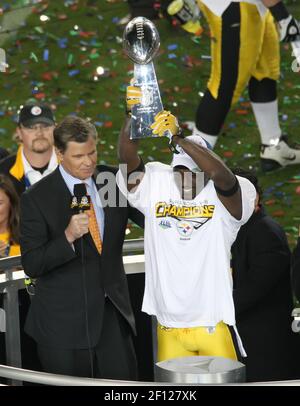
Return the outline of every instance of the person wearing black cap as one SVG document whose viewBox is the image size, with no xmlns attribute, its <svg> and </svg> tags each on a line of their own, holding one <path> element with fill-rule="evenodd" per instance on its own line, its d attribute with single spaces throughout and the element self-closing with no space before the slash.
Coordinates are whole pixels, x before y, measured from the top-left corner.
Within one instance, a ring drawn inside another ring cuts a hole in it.
<svg viewBox="0 0 300 406">
<path fill-rule="evenodd" d="M 216 154 L 210 151 L 206 142 L 200 136 L 189 136 L 184 138 L 176 118 L 170 112 L 162 111 L 156 117 L 151 127 L 154 135 L 169 137 L 174 154 L 171 165 L 166 165 L 159 162 L 151 162 L 144 165 L 138 154 L 138 141 L 129 139 L 130 127 L 130 119 L 126 122 L 120 134 L 119 147 L 119 155 L 121 163 L 127 164 L 128 179 L 120 168 L 117 177 L 118 186 L 131 204 L 145 215 L 145 266 L 146 282 L 142 310 L 151 315 L 155 315 L 158 321 L 158 361 L 184 356 L 221 356 L 237 360 L 238 354 L 245 355 L 243 347 L 236 329 L 230 270 L 230 247 L 234 240 L 241 225 L 246 222 L 254 211 L 255 189 L 248 180 L 235 176 Z M 142 89 L 130 85 L 127 90 L 127 104 L 136 104 L 140 102 L 139 91 L 142 99 Z M 232 334 L 228 326 L 232 326 L 236 334 Z M 237 338 L 238 345 L 234 345 Z"/>
<path fill-rule="evenodd" d="M 35 183 L 43 177 L 52 172 L 57 167 L 57 159 L 53 145 L 53 133 L 55 122 L 52 111 L 47 105 L 33 104 L 28 104 L 21 108 L 19 115 L 17 130 L 15 131 L 21 142 L 16 154 L 4 158 L 0 163 L 0 172 L 9 175 L 19 195 L 20 195 L 30 186 Z"/>
</svg>

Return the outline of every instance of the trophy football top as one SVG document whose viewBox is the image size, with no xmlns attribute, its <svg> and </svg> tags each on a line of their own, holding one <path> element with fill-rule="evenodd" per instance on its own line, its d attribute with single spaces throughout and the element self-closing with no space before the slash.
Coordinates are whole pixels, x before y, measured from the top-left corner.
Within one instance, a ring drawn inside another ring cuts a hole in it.
<svg viewBox="0 0 300 406">
<path fill-rule="evenodd" d="M 153 58 L 157 52 L 160 45 L 160 41 L 159 34 L 153 22 L 149 20 L 144 17 L 136 17 L 130 21 L 127 25 L 124 30 L 123 39 L 123 44 L 124 50 L 130 59 L 134 62 L 138 64 L 148 64 Z"/>
</svg>

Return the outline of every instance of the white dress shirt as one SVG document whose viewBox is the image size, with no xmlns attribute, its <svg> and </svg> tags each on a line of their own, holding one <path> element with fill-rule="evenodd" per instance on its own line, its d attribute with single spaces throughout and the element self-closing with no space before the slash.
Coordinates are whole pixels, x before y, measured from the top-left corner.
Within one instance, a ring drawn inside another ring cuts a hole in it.
<svg viewBox="0 0 300 406">
<path fill-rule="evenodd" d="M 91 177 L 85 180 L 83 180 L 76 178 L 70 174 L 64 169 L 62 165 L 59 165 L 59 169 L 62 176 L 72 196 L 74 195 L 74 185 L 80 183 L 84 183 L 87 187 L 87 193 L 91 198 L 92 204 L 93 204 L 98 226 L 99 227 L 101 240 L 103 241 L 104 235 L 104 226 L 105 216 L 100 197 L 95 184 Z"/>
<path fill-rule="evenodd" d="M 34 184 L 55 170 L 58 164 L 57 157 L 55 153 L 54 148 L 47 169 L 42 173 L 37 170 L 32 168 L 25 156 L 22 148 L 22 159 L 24 170 L 24 175 L 30 185 Z"/>
</svg>

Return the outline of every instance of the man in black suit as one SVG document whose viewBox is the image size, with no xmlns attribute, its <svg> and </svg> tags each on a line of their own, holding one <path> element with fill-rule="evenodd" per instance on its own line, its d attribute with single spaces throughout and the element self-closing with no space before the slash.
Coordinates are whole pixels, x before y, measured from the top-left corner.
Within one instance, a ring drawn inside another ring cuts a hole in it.
<svg viewBox="0 0 300 406">
<path fill-rule="evenodd" d="M 50 107 L 44 104 L 36 103 L 30 103 L 25 105 L 20 109 L 16 131 L 16 135 L 20 142 L 16 153 L 5 156 L 1 149 L 0 173 L 9 177 L 13 184 L 19 196 L 29 187 L 53 171 L 57 166 L 57 159 L 53 144 L 53 132 L 55 124 L 54 116 Z M 22 355 L 22 367 L 28 369 L 38 369 L 39 365 L 36 354 L 35 344 L 31 338 L 24 334 L 24 325 L 30 302 L 29 296 L 26 290 L 22 288 L 18 293 Z M 3 300 L 0 294 L 0 303 Z"/>
<path fill-rule="evenodd" d="M 266 214 L 260 201 L 262 192 L 255 175 L 244 170 L 234 170 L 235 174 L 246 178 L 252 182 L 257 192 L 256 207 L 254 212 L 246 224 L 242 226 L 232 247 L 233 295 L 236 314 L 236 324 L 247 354 L 243 361 L 246 366 L 247 381 L 261 381 L 295 379 L 300 376 L 299 345 L 299 336 L 292 332 L 291 328 L 293 303 L 291 288 L 290 265 L 290 251 L 285 233 L 281 226 Z"/>
<path fill-rule="evenodd" d="M 22 262 L 26 274 L 37 279 L 35 295 L 32 300 L 26 323 L 25 330 L 37 343 L 39 357 L 44 370 L 48 372 L 79 376 L 90 376 L 115 379 L 136 379 L 136 360 L 132 342 L 132 334 L 135 330 L 134 322 L 122 259 L 122 249 L 128 217 L 142 226 L 143 222 L 142 215 L 130 207 L 118 204 L 120 193 L 115 183 L 108 186 L 116 200 L 105 205 L 97 190 L 95 179 L 97 175 L 114 179 L 115 169 L 104 166 L 96 167 L 97 157 L 96 145 L 97 133 L 95 127 L 85 120 L 75 117 L 67 117 L 54 129 L 54 141 L 60 164 L 54 172 L 31 187 L 21 197 L 21 240 Z M 70 207 L 75 183 L 81 185 L 84 181 L 93 208 L 88 215 L 84 212 L 75 214 Z M 90 231 L 92 218 L 97 222 L 100 245 L 96 244 Z"/>
</svg>

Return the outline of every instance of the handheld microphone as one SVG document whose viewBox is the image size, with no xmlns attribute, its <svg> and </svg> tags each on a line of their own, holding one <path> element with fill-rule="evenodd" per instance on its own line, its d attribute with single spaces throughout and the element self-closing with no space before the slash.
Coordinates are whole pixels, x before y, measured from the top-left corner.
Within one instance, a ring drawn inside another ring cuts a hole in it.
<svg viewBox="0 0 300 406">
<path fill-rule="evenodd" d="M 94 378 L 94 370 L 93 357 L 91 349 L 90 329 L 89 325 L 88 312 L 88 296 L 86 278 L 86 273 L 84 255 L 84 251 L 83 240 L 84 239 L 80 238 L 81 256 L 82 275 L 83 291 L 84 295 L 85 311 L 85 323 L 87 340 L 91 373 L 91 377 Z M 87 193 L 86 186 L 84 183 L 74 184 L 73 195 L 71 203 L 71 208 L 78 213 L 82 213 L 87 210 L 90 210 L 90 197 Z"/>
<path fill-rule="evenodd" d="M 72 198 L 71 205 L 71 209 L 75 210 L 79 213 L 81 213 L 87 210 L 90 210 L 90 197 L 87 193 L 86 186 L 84 183 L 78 183 L 80 184 L 75 184 L 74 187 L 73 191 L 74 195 Z"/>
</svg>

